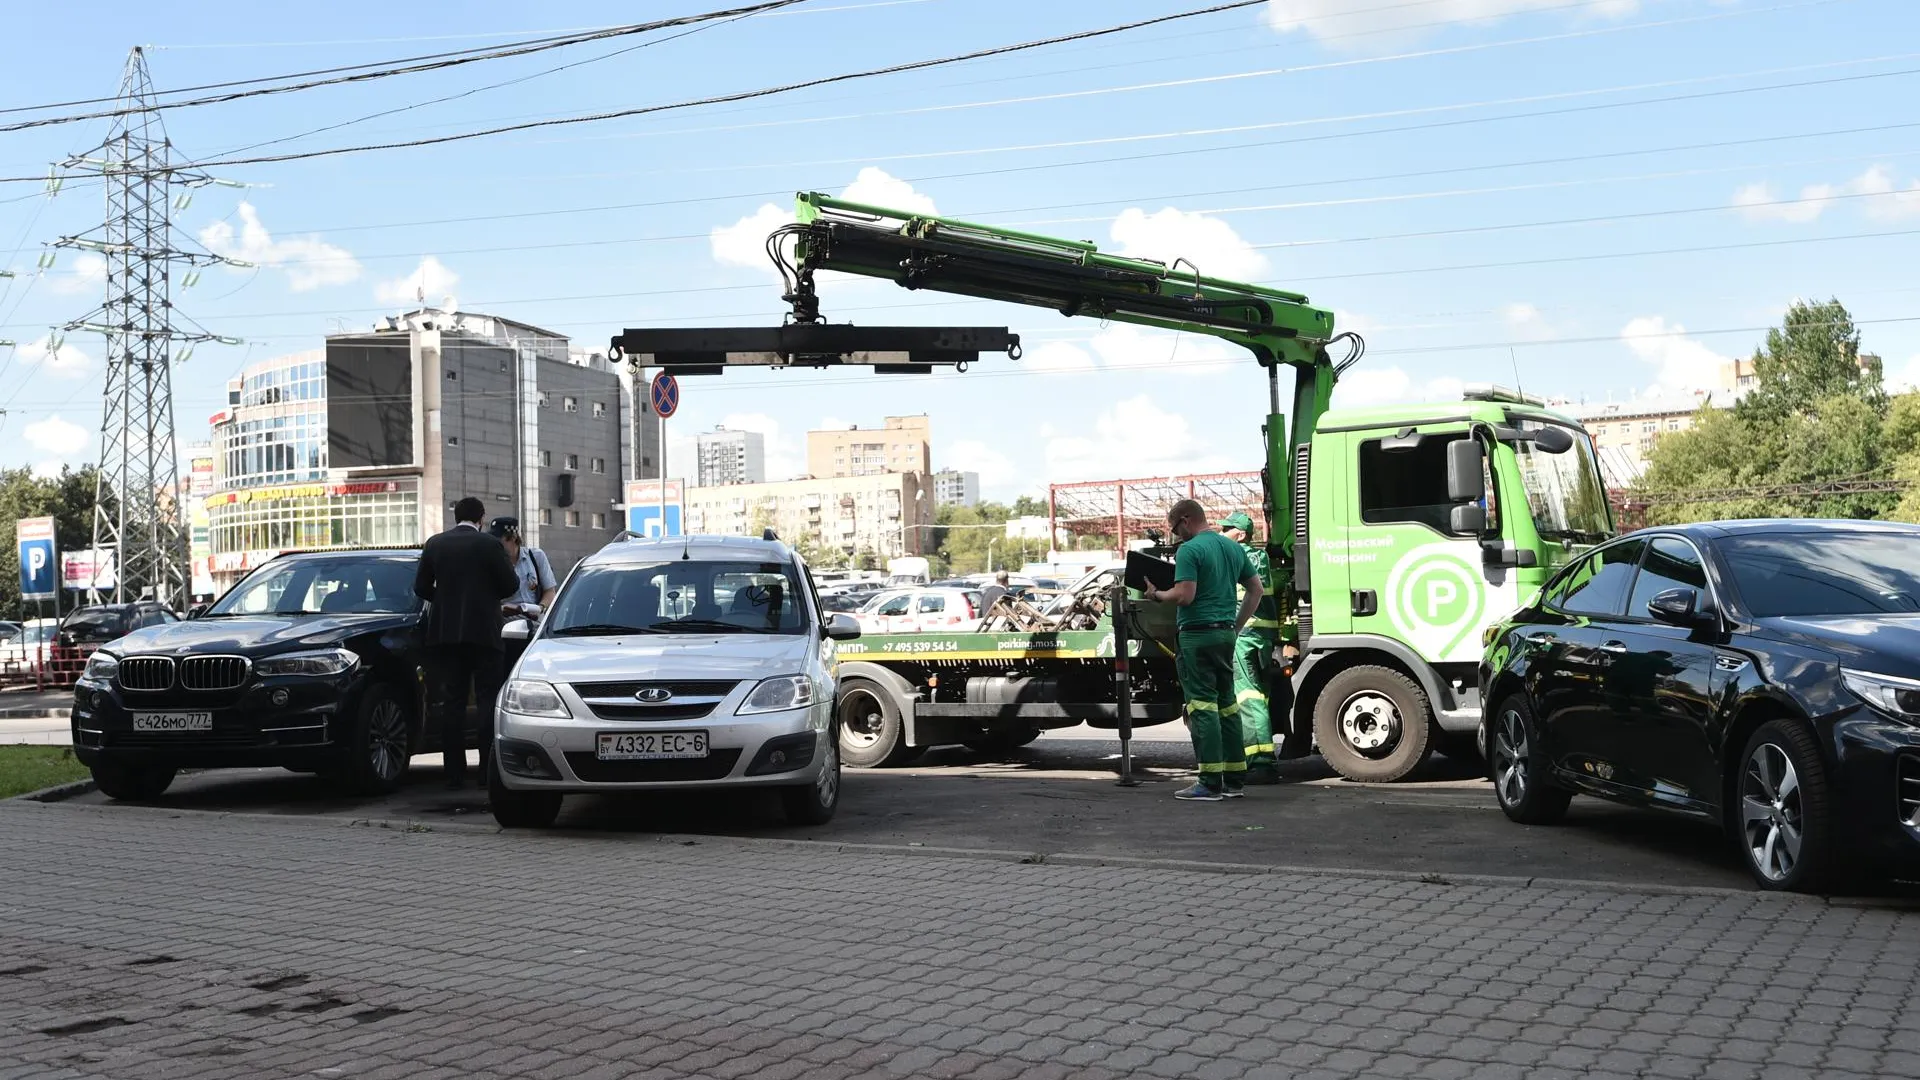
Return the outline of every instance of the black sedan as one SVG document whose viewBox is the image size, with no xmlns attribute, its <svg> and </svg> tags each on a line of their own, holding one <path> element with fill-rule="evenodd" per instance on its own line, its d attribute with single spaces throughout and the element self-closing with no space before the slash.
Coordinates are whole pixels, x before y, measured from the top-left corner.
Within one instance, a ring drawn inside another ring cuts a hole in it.
<svg viewBox="0 0 1920 1080">
<path fill-rule="evenodd" d="M 180 768 L 271 766 L 321 773 L 359 792 L 386 792 L 401 784 L 413 748 L 422 744 L 422 696 L 418 665 L 422 604 L 412 592 L 419 552 L 397 550 L 290 554 L 257 568 L 210 608 L 186 621 L 138 629 L 92 654 L 76 689 L 71 721 L 74 750 L 109 797 L 142 800 L 163 794 Z"/>
<path fill-rule="evenodd" d="M 1575 792 L 1700 818 L 1726 827 L 1758 884 L 1765 888 L 1820 892 L 1852 877 L 1920 877 L 1920 528 L 1859 521 L 1773 521 L 1715 523 L 1639 531 L 1599 547 L 1563 567 L 1529 605 L 1489 631 L 1480 676 L 1490 771 L 1502 809 L 1517 822 L 1546 825 L 1561 818 Z"/>
</svg>

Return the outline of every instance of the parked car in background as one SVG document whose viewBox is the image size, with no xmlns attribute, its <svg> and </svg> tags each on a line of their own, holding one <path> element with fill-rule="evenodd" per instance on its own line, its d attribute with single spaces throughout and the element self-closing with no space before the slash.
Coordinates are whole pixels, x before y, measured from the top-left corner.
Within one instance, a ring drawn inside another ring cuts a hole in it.
<svg viewBox="0 0 1920 1080">
<path fill-rule="evenodd" d="M 103 645 L 142 628 L 157 626 L 180 621 L 179 616 L 164 605 L 153 600 L 127 603 L 104 604 L 81 607 L 68 614 L 61 623 L 50 657 L 51 672 L 64 682 L 77 679 L 85 668 L 88 658 Z"/>
<path fill-rule="evenodd" d="M 15 677 L 31 677 L 47 668 L 54 645 L 54 640 L 59 628 L 59 619 L 36 619 L 27 621 L 16 633 L 0 640 L 0 674 Z"/>
<path fill-rule="evenodd" d="M 276 766 L 319 774 L 357 792 L 391 792 L 403 781 L 411 753 L 426 737 L 419 677 L 421 603 L 412 590 L 419 554 L 415 549 L 287 554 L 260 566 L 195 619 L 146 626 L 102 645 L 90 657 L 75 692 L 71 721 L 74 750 L 108 797 L 145 801 L 162 795 L 180 768 Z"/>
<path fill-rule="evenodd" d="M 615 542 L 587 559 L 569 576 L 501 695 L 488 798 L 496 820 L 504 827 L 544 827 L 554 822 L 566 794 L 631 790 L 760 787 L 779 791 L 789 821 L 819 825 L 833 817 L 840 792 L 840 761 L 832 723 L 837 674 L 836 641 L 859 636 L 854 620 L 818 610 L 801 556 L 777 540 L 697 536 L 659 540 L 638 538 Z"/>
<path fill-rule="evenodd" d="M 1920 527 L 1850 521 L 1748 521 L 1652 529 L 1621 537 L 1570 561 L 1529 605 L 1491 630 L 1480 676 L 1489 764 L 1499 804 L 1514 821 L 1542 825 L 1560 820 L 1575 792 L 1690 816 L 1725 827 L 1761 888 L 1819 892 L 1856 871 L 1911 878 L 1920 874 Z"/>
<path fill-rule="evenodd" d="M 971 630 L 983 616 L 980 593 L 976 590 L 933 587 L 918 587 L 894 590 L 878 595 L 855 615 L 863 633 L 882 634 Z"/>
</svg>

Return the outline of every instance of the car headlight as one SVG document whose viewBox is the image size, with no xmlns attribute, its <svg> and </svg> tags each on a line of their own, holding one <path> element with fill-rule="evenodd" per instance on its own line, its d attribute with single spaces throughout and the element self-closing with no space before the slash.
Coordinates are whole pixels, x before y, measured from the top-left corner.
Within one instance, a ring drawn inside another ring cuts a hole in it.
<svg viewBox="0 0 1920 1080">
<path fill-rule="evenodd" d="M 1842 683 L 1856 695 L 1881 711 L 1912 723 L 1920 724 L 1920 680 L 1841 669 Z"/>
<path fill-rule="evenodd" d="M 571 712 L 553 684 L 544 681 L 515 679 L 507 684 L 502 700 L 502 706 L 506 711 L 522 715 L 571 719 Z"/>
<path fill-rule="evenodd" d="M 117 657 L 104 652 L 95 652 L 88 660 L 84 673 L 87 678 L 100 681 L 110 681 L 117 673 L 120 663 Z"/>
<path fill-rule="evenodd" d="M 761 713 L 794 709 L 812 705 L 816 697 L 813 680 L 805 675 L 785 675 L 766 679 L 757 684 L 737 709 L 736 714 Z"/>
<path fill-rule="evenodd" d="M 254 663 L 254 671 L 260 676 L 335 676 L 352 670 L 359 662 L 358 655 L 342 647 L 285 654 L 259 660 Z"/>
</svg>

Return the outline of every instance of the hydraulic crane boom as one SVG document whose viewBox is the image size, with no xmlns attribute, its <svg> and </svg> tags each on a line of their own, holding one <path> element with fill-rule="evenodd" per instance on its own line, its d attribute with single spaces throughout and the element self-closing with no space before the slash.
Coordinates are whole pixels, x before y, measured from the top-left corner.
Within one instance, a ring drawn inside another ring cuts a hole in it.
<svg viewBox="0 0 1920 1080">
<path fill-rule="evenodd" d="M 1264 429 L 1268 540 L 1282 601 L 1291 609 L 1294 524 L 1293 464 L 1326 408 L 1338 373 L 1357 358 L 1363 345 L 1355 334 L 1337 335 L 1352 342 L 1352 352 L 1337 366 L 1329 359 L 1327 346 L 1336 339 L 1332 312 L 1311 306 L 1302 294 L 1205 276 L 1184 259 L 1167 264 L 1100 253 L 1094 244 L 854 203 L 816 193 L 799 194 L 797 223 L 775 232 L 768 245 L 787 280 L 786 294 L 796 325 L 816 325 L 822 321 L 812 275 L 822 269 L 892 280 L 902 286 L 1053 309 L 1067 316 L 1083 316 L 1209 335 L 1245 347 L 1268 373 L 1270 408 Z M 1290 426 L 1280 402 L 1280 370 L 1290 367 L 1294 384 Z M 793 262 L 784 259 L 783 238 L 795 237 Z"/>
</svg>

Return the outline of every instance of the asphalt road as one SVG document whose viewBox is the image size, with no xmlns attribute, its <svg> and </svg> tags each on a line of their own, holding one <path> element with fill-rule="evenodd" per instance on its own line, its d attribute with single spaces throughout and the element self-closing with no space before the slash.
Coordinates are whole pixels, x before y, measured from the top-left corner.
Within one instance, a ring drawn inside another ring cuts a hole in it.
<svg viewBox="0 0 1920 1080">
<path fill-rule="evenodd" d="M 1500 875 L 1611 882 L 1749 888 L 1751 883 L 1716 829 L 1580 798 L 1562 826 L 1537 828 L 1514 825 L 1498 811 L 1489 785 L 1468 767 L 1436 755 L 1410 783 L 1359 785 L 1339 779 L 1317 757 L 1283 764 L 1283 784 L 1250 789 L 1249 798 L 1223 803 L 1181 803 L 1170 796 L 1191 779 L 1191 751 L 1183 741 L 1136 741 L 1137 788 L 1115 785 L 1119 745 L 1106 733 L 1083 729 L 1050 736 L 999 760 L 956 748 L 931 751 L 907 768 L 846 771 L 841 808 L 834 822 L 819 828 L 788 828 L 771 793 L 698 793 L 570 798 L 559 822 L 563 828 L 615 834 L 683 833 L 955 848 L 1419 873 Z M 437 756 L 417 758 L 411 783 L 395 796 L 371 799 L 343 796 L 317 779 L 274 769 L 220 771 L 181 776 L 164 800 L 168 806 L 198 810 L 406 821 L 492 823 L 482 791 L 445 791 Z M 72 801 L 100 806 L 110 801 L 93 792 Z M 1181 734 L 1172 724 L 1143 735 Z"/>
</svg>

